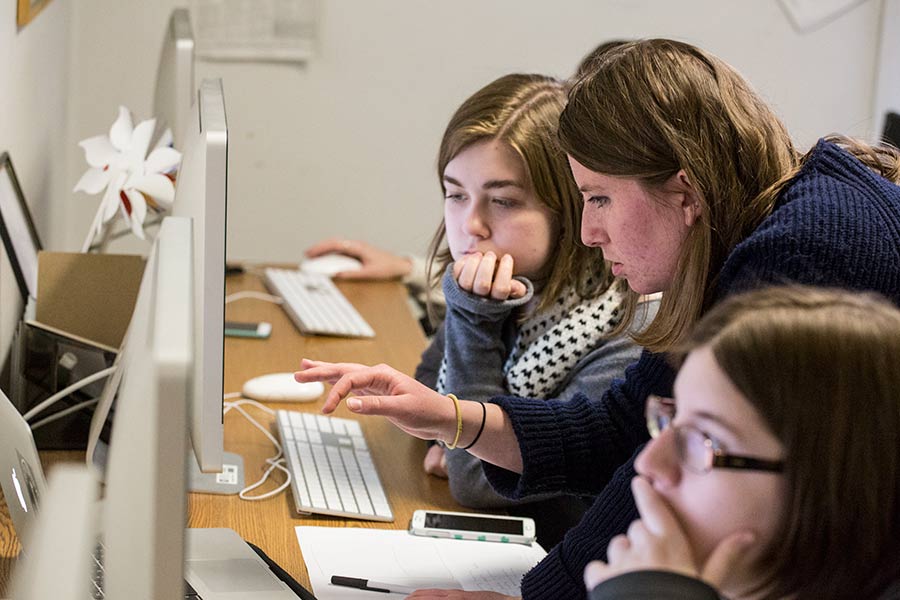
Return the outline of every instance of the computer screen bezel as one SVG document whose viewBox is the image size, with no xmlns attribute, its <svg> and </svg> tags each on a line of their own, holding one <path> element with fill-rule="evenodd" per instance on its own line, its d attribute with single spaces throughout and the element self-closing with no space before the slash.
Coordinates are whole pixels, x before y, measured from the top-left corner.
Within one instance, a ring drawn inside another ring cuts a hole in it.
<svg viewBox="0 0 900 600">
<path fill-rule="evenodd" d="M 106 561 L 105 592 L 108 597 L 180 598 L 184 558 L 183 528 L 186 516 L 186 470 L 187 420 L 194 349 L 193 261 L 185 261 L 193 250 L 191 219 L 167 217 L 163 222 L 148 260 L 119 368 L 122 372 L 116 403 L 116 414 L 109 451 L 102 522 Z"/>
<path fill-rule="evenodd" d="M 23 300 L 27 301 L 29 296 L 36 298 L 37 292 L 37 254 L 43 249 L 9 153 L 4 151 L 0 156 L 0 177 L 6 179 L 13 191 L 16 215 L 4 210 L 4 202 L 0 201 L 0 235 Z M 33 270 L 34 276 L 33 281 L 29 281 L 25 273 L 25 268 Z M 16 232 L 15 238 L 12 232 Z"/>
<path fill-rule="evenodd" d="M 223 84 L 221 79 L 205 79 L 200 85 L 187 130 L 182 166 L 176 184 L 176 195 L 171 214 L 193 218 L 194 224 L 195 338 L 197 342 L 190 428 L 192 446 L 201 471 L 207 473 L 218 473 L 224 469 L 224 317 L 228 171 L 228 137 Z M 239 490 L 230 490 L 224 493 L 234 493 Z"/>
<path fill-rule="evenodd" d="M 168 21 L 158 63 L 153 102 L 153 110 L 156 120 L 156 129 L 152 141 L 154 145 L 167 128 L 171 130 L 173 145 L 180 150 L 184 143 L 185 130 L 190 119 L 190 111 L 194 102 L 195 86 L 195 67 L 194 54 L 195 44 L 189 10 L 185 8 L 174 8 Z"/>
</svg>

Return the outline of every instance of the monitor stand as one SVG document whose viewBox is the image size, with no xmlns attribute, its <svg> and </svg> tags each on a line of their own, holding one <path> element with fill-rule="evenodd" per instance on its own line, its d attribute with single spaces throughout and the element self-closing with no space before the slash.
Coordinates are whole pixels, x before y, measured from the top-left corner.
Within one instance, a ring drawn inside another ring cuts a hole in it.
<svg viewBox="0 0 900 600">
<path fill-rule="evenodd" d="M 201 471 L 193 451 L 189 449 L 187 458 L 188 470 L 188 492 L 199 493 L 229 495 L 237 494 L 245 487 L 243 458 L 239 455 L 234 453 L 225 452 L 223 456 L 223 471 L 216 473 L 205 473 Z"/>
<path fill-rule="evenodd" d="M 223 472 L 202 473 L 196 458 L 189 444 L 186 459 L 188 471 L 188 492 L 227 495 L 236 495 L 245 487 L 244 466 L 242 457 L 238 454 L 226 452 L 223 455 Z M 97 473 L 101 480 L 103 479 L 108 453 L 108 444 L 98 439 L 89 462 L 97 468 Z"/>
</svg>

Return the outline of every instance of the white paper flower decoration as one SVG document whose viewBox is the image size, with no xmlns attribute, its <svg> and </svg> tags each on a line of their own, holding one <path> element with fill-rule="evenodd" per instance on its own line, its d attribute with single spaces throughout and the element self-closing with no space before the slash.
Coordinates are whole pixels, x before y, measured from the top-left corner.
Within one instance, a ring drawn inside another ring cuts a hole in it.
<svg viewBox="0 0 900 600">
<path fill-rule="evenodd" d="M 170 147 L 171 134 L 168 130 L 160 139 L 148 157 L 147 152 L 155 127 L 155 119 L 147 119 L 134 127 L 130 110 L 120 105 L 118 117 L 111 127 L 108 135 L 101 135 L 82 140 L 79 144 L 85 151 L 86 161 L 90 166 L 73 189 L 94 195 L 106 189 L 88 236 L 89 241 L 100 235 L 107 223 L 119 213 L 133 233 L 141 239 L 145 239 L 143 228 L 148 209 L 160 212 L 168 208 L 174 199 L 174 183 L 169 174 L 175 171 L 181 160 L 181 153 Z"/>
</svg>

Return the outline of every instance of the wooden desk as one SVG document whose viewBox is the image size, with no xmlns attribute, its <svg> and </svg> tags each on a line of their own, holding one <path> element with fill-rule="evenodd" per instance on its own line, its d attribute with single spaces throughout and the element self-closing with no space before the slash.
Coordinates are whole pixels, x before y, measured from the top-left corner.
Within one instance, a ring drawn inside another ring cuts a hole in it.
<svg viewBox="0 0 900 600">
<path fill-rule="evenodd" d="M 295 514 L 290 490 L 266 500 L 253 502 L 244 501 L 235 496 L 189 494 L 188 527 L 228 527 L 260 547 L 302 584 L 309 586 L 309 580 L 293 527 L 300 525 L 405 529 L 414 509 L 464 510 L 452 500 L 446 481 L 425 475 L 421 467 L 427 445 L 401 432 L 380 417 L 360 418 L 395 516 L 393 524 L 319 516 L 302 517 Z M 338 286 L 376 331 L 376 338 L 367 340 L 301 336 L 280 307 L 264 301 L 245 299 L 226 305 L 226 318 L 230 320 L 270 321 L 274 329 L 268 340 L 226 338 L 224 392 L 238 392 L 246 379 L 266 373 L 296 370 L 302 357 L 333 361 L 348 361 L 372 364 L 383 362 L 409 374 L 413 373 L 426 342 L 406 303 L 406 290 L 398 283 L 342 283 Z M 257 481 L 266 466 L 264 460 L 274 454 L 272 443 L 234 410 L 225 417 L 225 448 L 244 456 L 247 484 Z M 0 597 L 4 593 L 18 544 L 11 532 L 6 506 L 0 507 Z M 251 273 L 227 278 L 227 294 L 242 290 L 265 290 L 259 278 Z M 322 400 L 313 403 L 271 404 L 275 408 L 319 412 Z M 248 411 L 262 423 L 269 423 L 275 436 L 274 418 L 249 406 Z M 263 492 L 282 482 L 284 478 L 276 472 L 269 484 L 255 493 Z M 335 416 L 356 418 L 341 405 Z"/>
</svg>

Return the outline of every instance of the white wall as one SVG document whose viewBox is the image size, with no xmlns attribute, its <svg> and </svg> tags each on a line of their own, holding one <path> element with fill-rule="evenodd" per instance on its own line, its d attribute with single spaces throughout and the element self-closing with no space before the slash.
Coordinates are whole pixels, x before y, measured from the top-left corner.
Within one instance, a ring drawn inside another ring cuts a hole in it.
<svg viewBox="0 0 900 600">
<path fill-rule="evenodd" d="M 322 236 L 342 234 L 370 240 L 397 251 L 422 252 L 440 215 L 441 203 L 434 167 L 437 146 L 445 122 L 461 100 L 492 78 L 511 71 L 533 71 L 567 76 L 584 53 L 607 38 L 670 36 L 701 45 L 739 68 L 777 109 L 801 146 L 811 144 L 819 135 L 835 131 L 869 135 L 882 0 L 871 0 L 817 31 L 802 35 L 795 32 L 775 0 L 680 0 L 569 0 L 555 3 L 514 0 L 427 2 L 420 0 L 322 0 L 319 54 L 306 65 L 200 63 L 197 75 L 224 77 L 230 133 L 229 255 L 243 259 L 296 260 L 302 248 Z M 169 9 L 186 1 L 82 0 L 76 5 L 73 46 L 74 74 L 71 87 L 72 135 L 65 143 L 70 163 L 67 182 L 73 184 L 85 166 L 75 141 L 106 130 L 122 102 L 140 117 L 149 117 L 157 58 Z M 83 196 L 56 209 L 55 242 L 73 249 L 80 244 L 98 199 Z"/>
<path fill-rule="evenodd" d="M 69 75 L 70 21 L 72 9 L 69 0 L 54 0 L 29 24 L 18 32 L 16 25 L 16 2 L 0 2 L 0 123 L 0 152 L 9 152 L 25 195 L 35 218 L 37 228 L 45 244 L 51 237 L 52 224 L 59 214 L 61 220 L 68 211 L 66 204 L 69 200 L 66 145 L 69 139 L 66 130 Z M 21 308 L 18 287 L 0 243 L 0 364 L 5 358 Z"/>
<path fill-rule="evenodd" d="M 889 111 L 900 113 L 900 0 L 884 0 L 882 7 L 881 27 L 878 56 L 876 62 L 876 81 L 873 97 L 873 114 L 876 120 L 875 133 L 879 134 L 883 131 L 885 114 Z"/>
</svg>

